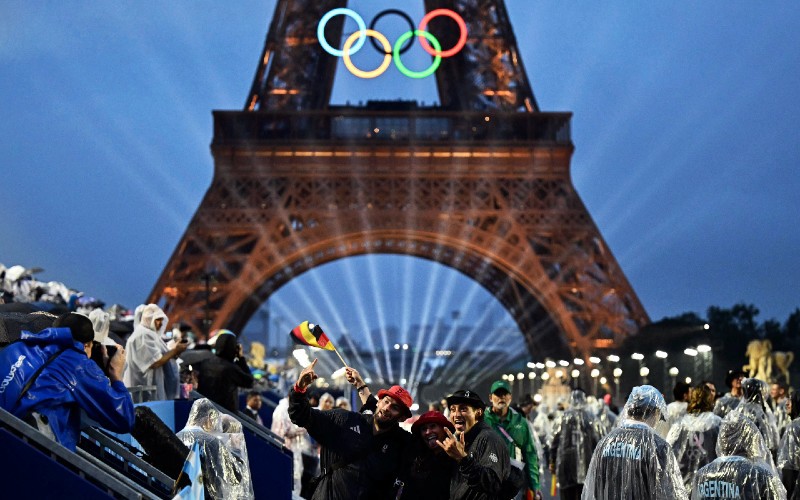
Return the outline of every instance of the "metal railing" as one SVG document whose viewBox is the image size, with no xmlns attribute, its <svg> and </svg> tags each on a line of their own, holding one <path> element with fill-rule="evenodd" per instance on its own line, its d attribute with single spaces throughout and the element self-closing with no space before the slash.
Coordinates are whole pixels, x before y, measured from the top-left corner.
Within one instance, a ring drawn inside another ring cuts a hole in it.
<svg viewBox="0 0 800 500">
<path fill-rule="evenodd" d="M 214 111 L 214 146 L 234 145 L 243 142 L 282 142 L 305 141 L 361 143 L 464 143 L 515 144 L 546 143 L 569 146 L 571 142 L 570 122 L 572 113 L 524 113 L 453 112 L 424 109 L 377 111 L 360 108 L 343 108 L 314 111 L 272 112 Z"/>
<path fill-rule="evenodd" d="M 10 433 L 41 452 L 58 464 L 84 479 L 119 498 L 132 499 L 159 498 L 142 487 L 133 483 L 121 480 L 117 472 L 100 462 L 91 459 L 84 453 L 74 453 L 56 442 L 51 440 L 35 429 L 6 411 L 0 408 L 0 427 L 7 429 Z M 24 468 L 32 465 L 25 463 Z M 45 474 L 46 470 L 40 471 Z"/>
</svg>

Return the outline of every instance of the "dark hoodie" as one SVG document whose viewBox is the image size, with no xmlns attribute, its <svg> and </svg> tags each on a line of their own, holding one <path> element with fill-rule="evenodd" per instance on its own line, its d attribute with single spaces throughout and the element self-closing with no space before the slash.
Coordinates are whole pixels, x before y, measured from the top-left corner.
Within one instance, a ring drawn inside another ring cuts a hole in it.
<svg viewBox="0 0 800 500">
<path fill-rule="evenodd" d="M 215 345 L 216 356 L 208 359 L 200 364 L 198 372 L 198 392 L 228 410 L 234 412 L 238 411 L 239 406 L 238 387 L 252 388 L 254 380 L 244 359 L 240 358 L 236 359 L 237 339 L 235 335 L 227 334 L 222 334 L 218 339 Z"/>
</svg>

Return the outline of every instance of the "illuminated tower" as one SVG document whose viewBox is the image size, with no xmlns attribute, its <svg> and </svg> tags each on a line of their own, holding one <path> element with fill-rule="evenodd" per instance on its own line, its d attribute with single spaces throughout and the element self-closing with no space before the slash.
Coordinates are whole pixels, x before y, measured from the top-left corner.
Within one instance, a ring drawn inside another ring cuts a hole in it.
<svg viewBox="0 0 800 500">
<path fill-rule="evenodd" d="M 426 0 L 426 13 L 448 8 L 458 15 L 436 14 L 425 27 L 440 44 L 438 55 L 464 42 L 456 54 L 442 59 L 435 73 L 441 105 L 423 108 L 410 101 L 372 103 L 361 107 L 328 105 L 338 59 L 324 50 L 316 28 L 328 11 L 346 6 L 344 1 L 279 0 L 244 111 L 214 111 L 214 179 L 198 210 L 151 293 L 149 301 L 162 301 L 170 318 L 201 330 L 206 313 L 211 327 L 241 329 L 270 294 L 298 274 L 332 260 L 369 253 L 407 254 L 429 259 L 461 271 L 492 292 L 515 319 L 534 358 L 580 356 L 613 346 L 647 322 L 648 317 L 571 183 L 569 172 L 571 153 L 570 114 L 540 112 L 522 64 L 503 0 Z M 343 31 L 345 14 L 329 17 L 323 30 L 324 40 L 348 40 Z M 354 51 L 360 37 L 354 35 L 349 48 Z"/>
</svg>

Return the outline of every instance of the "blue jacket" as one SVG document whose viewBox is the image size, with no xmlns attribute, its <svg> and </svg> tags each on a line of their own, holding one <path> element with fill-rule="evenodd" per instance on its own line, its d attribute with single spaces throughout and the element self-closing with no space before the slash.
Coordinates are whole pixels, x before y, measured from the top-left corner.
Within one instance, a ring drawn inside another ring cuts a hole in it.
<svg viewBox="0 0 800 500">
<path fill-rule="evenodd" d="M 73 340 L 69 328 L 49 328 L 35 334 L 23 330 L 19 341 L 11 344 L 0 352 L 0 406 L 20 418 L 24 418 L 32 412 L 37 412 L 46 418 L 58 442 L 70 450 L 75 450 L 79 439 L 80 427 L 80 409 L 84 410 L 89 418 L 111 431 L 121 433 L 129 433 L 134 425 L 134 407 L 129 393 L 121 381 L 111 382 L 95 362 L 88 358 L 81 343 Z M 16 400 L 21 388 L 39 367 L 53 354 L 61 350 L 65 351 L 46 366 L 20 402 L 16 405 Z"/>
</svg>

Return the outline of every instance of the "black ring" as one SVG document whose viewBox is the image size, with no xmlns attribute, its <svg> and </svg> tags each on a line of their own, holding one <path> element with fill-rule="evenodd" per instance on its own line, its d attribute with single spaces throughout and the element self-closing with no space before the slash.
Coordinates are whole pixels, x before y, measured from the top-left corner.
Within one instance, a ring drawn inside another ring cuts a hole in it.
<svg viewBox="0 0 800 500">
<path fill-rule="evenodd" d="M 413 33 L 416 28 L 413 21 L 409 15 L 397 9 L 386 9 L 377 14 L 372 20 L 369 26 L 369 30 L 374 30 L 379 19 L 384 16 L 390 14 L 396 14 L 401 16 L 408 22 L 410 29 Z M 373 46 L 380 54 L 387 55 L 392 54 L 392 51 L 386 53 L 378 44 L 378 43 L 374 37 L 369 37 L 370 41 Z M 407 41 L 404 47 L 400 49 L 399 54 L 403 54 L 413 45 L 415 37 L 411 36 Z"/>
</svg>

